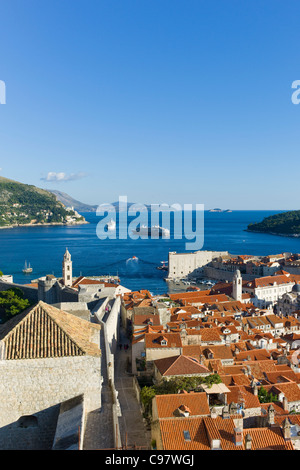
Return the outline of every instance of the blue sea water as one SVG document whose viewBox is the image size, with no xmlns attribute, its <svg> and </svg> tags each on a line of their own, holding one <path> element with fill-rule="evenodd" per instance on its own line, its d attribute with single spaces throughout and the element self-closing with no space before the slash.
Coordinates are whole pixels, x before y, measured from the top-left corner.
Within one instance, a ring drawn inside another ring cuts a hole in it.
<svg viewBox="0 0 300 470">
<path fill-rule="evenodd" d="M 72 226 L 51 226 L 21 227 L 0 230 L 0 269 L 6 274 L 12 274 L 15 282 L 23 284 L 46 274 L 53 274 L 60 277 L 62 273 L 62 260 L 66 247 L 70 250 L 73 262 L 73 276 L 81 275 L 92 276 L 107 274 L 119 276 L 123 285 L 133 290 L 148 289 L 154 294 L 162 294 L 167 292 L 168 287 L 164 279 L 166 272 L 155 269 L 163 261 L 167 261 L 169 251 L 185 252 L 186 239 L 174 239 L 171 223 L 171 239 L 143 239 L 134 240 L 130 238 L 125 240 L 111 239 L 101 240 L 97 237 L 96 230 L 97 225 L 101 218 L 94 213 L 83 213 L 89 224 Z M 300 239 L 283 237 L 265 234 L 251 233 L 245 231 L 249 223 L 261 221 L 264 217 L 284 211 L 253 211 L 211 212 L 205 211 L 204 218 L 204 250 L 226 250 L 233 254 L 253 254 L 260 255 L 280 253 L 284 251 L 293 252 L 300 252 Z M 22 271 L 25 260 L 31 263 L 34 273 L 25 275 Z M 133 255 L 137 257 L 137 261 L 132 260 Z"/>
</svg>

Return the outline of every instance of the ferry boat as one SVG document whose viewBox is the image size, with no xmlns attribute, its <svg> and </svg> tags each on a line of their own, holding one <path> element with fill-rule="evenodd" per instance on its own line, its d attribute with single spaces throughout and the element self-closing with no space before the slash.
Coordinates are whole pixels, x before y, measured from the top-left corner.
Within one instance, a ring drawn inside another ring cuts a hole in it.
<svg viewBox="0 0 300 470">
<path fill-rule="evenodd" d="M 27 266 L 27 261 L 25 261 L 25 263 L 24 267 L 22 271 L 24 272 L 22 273 L 30 273 L 34 270 L 33 269 L 30 264 L 30 262 Z"/>
<path fill-rule="evenodd" d="M 156 236 L 163 236 L 168 239 L 170 235 L 170 231 L 168 229 L 158 226 L 160 225 L 155 225 L 150 227 L 143 225 L 138 229 L 131 230 L 133 234 L 141 235 Z"/>
</svg>

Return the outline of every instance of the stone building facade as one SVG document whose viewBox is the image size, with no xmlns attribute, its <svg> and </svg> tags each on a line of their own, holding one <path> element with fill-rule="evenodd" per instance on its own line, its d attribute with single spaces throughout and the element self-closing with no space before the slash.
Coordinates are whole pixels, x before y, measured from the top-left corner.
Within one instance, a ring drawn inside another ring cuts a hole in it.
<svg viewBox="0 0 300 470">
<path fill-rule="evenodd" d="M 81 319 L 60 310 L 43 302 L 39 302 L 36 306 L 18 315 L 0 327 L 0 369 L 1 373 L 0 390 L 2 399 L 0 417 L 0 449 L 32 449 L 41 448 L 43 436 L 48 438 L 48 446 L 51 429 L 55 432 L 55 425 L 61 403 L 79 396 L 83 396 L 85 413 L 101 408 L 101 371 L 100 326 Z M 40 435 L 41 443 L 33 437 Z"/>
<path fill-rule="evenodd" d="M 196 277 L 201 277 L 203 274 L 203 268 L 214 259 L 220 257 L 224 256 L 228 256 L 228 251 L 205 251 L 200 250 L 192 253 L 183 253 L 169 252 L 169 257 L 168 264 L 169 268 L 168 273 L 168 279 L 178 279 L 183 278 L 187 276 Z"/>
</svg>

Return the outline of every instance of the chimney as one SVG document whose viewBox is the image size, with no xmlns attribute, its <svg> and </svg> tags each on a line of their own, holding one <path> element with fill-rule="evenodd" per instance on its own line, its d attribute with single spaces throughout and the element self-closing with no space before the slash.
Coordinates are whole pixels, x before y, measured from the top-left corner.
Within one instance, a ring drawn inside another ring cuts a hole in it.
<svg viewBox="0 0 300 470">
<path fill-rule="evenodd" d="M 222 418 L 225 419 L 230 418 L 229 409 L 228 405 L 226 403 L 224 407 L 223 406 L 222 414 Z"/>
<path fill-rule="evenodd" d="M 286 397 L 284 396 L 282 401 L 284 410 L 287 411 L 289 411 L 288 401 Z"/>
<path fill-rule="evenodd" d="M 243 444 L 243 433 L 241 428 L 237 427 L 235 428 L 234 429 L 234 438 L 233 436 L 234 444 L 237 446 L 242 446 Z"/>
<path fill-rule="evenodd" d="M 275 410 L 273 405 L 271 404 L 268 408 L 268 425 L 274 425 L 275 421 Z"/>
<path fill-rule="evenodd" d="M 286 418 L 283 423 L 283 431 L 284 439 L 286 440 L 290 440 L 291 438 L 290 424 L 288 418 Z"/>
<path fill-rule="evenodd" d="M 252 438 L 250 434 L 248 432 L 245 438 L 245 450 L 251 450 L 252 440 Z"/>
<path fill-rule="evenodd" d="M 252 379 L 251 386 L 252 390 L 254 395 L 257 396 L 258 396 L 258 387 L 255 381 L 253 380 Z"/>
</svg>

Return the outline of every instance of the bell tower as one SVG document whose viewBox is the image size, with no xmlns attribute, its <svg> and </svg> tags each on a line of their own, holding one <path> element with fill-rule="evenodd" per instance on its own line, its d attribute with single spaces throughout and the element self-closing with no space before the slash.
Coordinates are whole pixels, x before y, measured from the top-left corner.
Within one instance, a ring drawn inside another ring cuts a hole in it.
<svg viewBox="0 0 300 470">
<path fill-rule="evenodd" d="M 232 296 L 235 300 L 242 301 L 242 278 L 241 274 L 239 270 L 236 270 L 236 271 L 233 277 L 232 294 Z"/>
<path fill-rule="evenodd" d="M 67 248 L 66 247 L 66 251 L 64 255 L 62 267 L 63 281 L 65 286 L 70 287 L 72 286 L 72 265 L 71 256 Z"/>
</svg>

